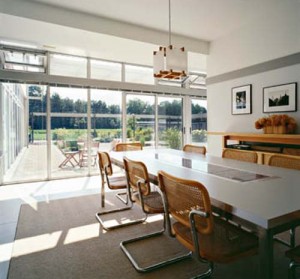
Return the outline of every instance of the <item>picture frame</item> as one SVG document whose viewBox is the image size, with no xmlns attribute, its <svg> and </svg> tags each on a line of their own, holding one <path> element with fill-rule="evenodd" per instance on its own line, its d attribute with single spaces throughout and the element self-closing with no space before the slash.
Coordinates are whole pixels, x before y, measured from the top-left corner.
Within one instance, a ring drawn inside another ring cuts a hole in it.
<svg viewBox="0 0 300 279">
<path fill-rule="evenodd" d="M 282 112 L 292 112 L 297 110 L 297 83 L 295 82 L 293 83 L 292 83 L 277 85 L 263 88 L 263 112 L 265 113 Z"/>
<path fill-rule="evenodd" d="M 252 112 L 252 85 L 250 84 L 232 88 L 232 115 L 251 114 Z"/>
</svg>

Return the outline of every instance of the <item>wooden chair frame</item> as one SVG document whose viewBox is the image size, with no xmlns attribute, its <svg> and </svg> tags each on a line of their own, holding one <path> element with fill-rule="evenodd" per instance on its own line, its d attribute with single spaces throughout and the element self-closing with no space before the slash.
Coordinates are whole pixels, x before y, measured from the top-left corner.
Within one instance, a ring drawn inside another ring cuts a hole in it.
<svg viewBox="0 0 300 279">
<path fill-rule="evenodd" d="M 141 143 L 139 142 L 132 142 L 130 143 L 117 143 L 115 147 L 115 151 L 133 151 L 142 150 L 143 148 Z"/>
<path fill-rule="evenodd" d="M 218 241 L 218 230 L 214 228 L 216 219 L 213 216 L 208 192 L 204 185 L 199 182 L 175 177 L 163 171 L 159 171 L 158 174 L 159 185 L 163 194 L 166 221 L 169 232 L 177 238 L 180 242 L 194 253 L 199 261 L 208 265 L 208 269 L 203 273 L 195 278 L 206 278 L 211 276 L 214 269 L 214 264 L 213 259 L 217 262 L 224 263 L 236 260 L 243 255 L 244 256 L 252 255 L 257 252 L 258 242 L 255 236 L 251 236 L 250 233 L 246 232 L 240 228 L 221 219 L 218 219 L 219 229 L 224 230 L 223 236 L 227 243 L 224 249 L 228 249 L 228 244 L 231 248 L 231 241 L 238 241 L 238 243 L 250 240 L 249 245 L 248 244 L 239 249 L 234 246 L 231 250 L 222 254 L 218 248 L 223 247 L 218 244 L 210 244 Z M 178 228 L 184 228 L 183 231 L 187 232 L 190 230 L 192 237 L 191 244 L 184 233 L 177 235 L 175 227 L 178 223 L 177 232 L 179 232 Z M 207 245 L 206 251 L 201 251 L 199 237 L 200 233 L 207 243 L 203 239 L 201 243 Z M 170 214 L 175 221 L 171 227 Z M 165 179 L 172 182 L 167 186 Z M 235 236 L 230 236 L 230 232 L 234 232 Z M 179 193 L 181 198 L 177 200 L 176 198 Z M 196 225 L 196 218 L 198 218 L 198 222 Z M 190 192 L 185 192 L 187 188 Z M 184 197 L 183 193 L 188 193 Z M 205 254 L 200 255 L 200 251 Z"/>
<path fill-rule="evenodd" d="M 204 155 L 206 154 L 206 147 L 204 146 L 200 146 L 188 144 L 186 144 L 185 146 L 184 144 L 183 151 L 187 152 L 198 153 Z"/>
</svg>

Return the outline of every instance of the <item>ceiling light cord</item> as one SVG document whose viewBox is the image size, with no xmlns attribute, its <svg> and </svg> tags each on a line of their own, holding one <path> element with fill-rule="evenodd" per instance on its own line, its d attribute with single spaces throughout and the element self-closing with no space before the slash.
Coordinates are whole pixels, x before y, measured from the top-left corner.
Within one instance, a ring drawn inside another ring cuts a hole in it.
<svg viewBox="0 0 300 279">
<path fill-rule="evenodd" d="M 171 46 L 172 45 L 171 40 L 171 0 L 169 0 L 169 46 Z"/>
</svg>

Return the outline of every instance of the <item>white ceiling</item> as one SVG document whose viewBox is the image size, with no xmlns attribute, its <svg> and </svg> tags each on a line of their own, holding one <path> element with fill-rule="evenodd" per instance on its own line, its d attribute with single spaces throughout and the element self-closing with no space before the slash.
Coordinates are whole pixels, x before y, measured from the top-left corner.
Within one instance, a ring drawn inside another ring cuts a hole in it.
<svg viewBox="0 0 300 279">
<path fill-rule="evenodd" d="M 237 29 L 242 25 L 251 23 L 251 21 L 255 20 L 262 14 L 267 15 L 268 11 L 277 0 L 183 0 L 171 0 L 171 24 L 172 32 L 189 37 L 210 41 L 217 39 Z M 169 4 L 168 0 L 93 0 L 86 1 L 78 0 L 29 0 L 38 3 L 42 3 L 89 14 L 112 19 L 146 27 L 158 30 L 168 31 L 169 25 Z"/>
<path fill-rule="evenodd" d="M 160 45 L 168 45 L 168 33 L 169 23 L 168 0 L 28 0 L 0 0 L 0 26 L 6 26 L 6 28 L 0 28 L 0 39 L 12 39 L 18 41 L 31 42 L 52 51 L 139 64 L 152 65 L 152 52 Z M 300 0 L 171 0 L 171 13 L 172 43 L 176 46 L 185 46 L 189 53 L 189 64 L 193 64 L 190 68 L 195 71 L 206 71 L 206 60 L 204 55 L 196 55 L 196 52 L 208 53 L 209 42 L 222 38 L 255 21 L 262 22 L 275 5 L 279 5 L 286 1 L 300 1 Z M 197 47 L 205 51 L 197 51 Z"/>
</svg>

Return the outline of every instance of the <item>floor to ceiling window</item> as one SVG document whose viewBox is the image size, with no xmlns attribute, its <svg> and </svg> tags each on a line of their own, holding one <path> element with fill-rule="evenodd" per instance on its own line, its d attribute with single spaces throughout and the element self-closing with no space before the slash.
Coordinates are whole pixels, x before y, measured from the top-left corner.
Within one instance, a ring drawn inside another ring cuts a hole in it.
<svg viewBox="0 0 300 279">
<path fill-rule="evenodd" d="M 140 141 L 145 148 L 154 147 L 155 145 L 155 97 L 156 96 L 127 94 L 126 99 L 126 141 Z"/>
<path fill-rule="evenodd" d="M 89 147 L 88 143 L 87 126 L 87 89 L 52 87 L 50 89 L 50 98 L 51 108 L 50 112 L 51 122 L 51 177 L 54 178 L 82 175 L 87 173 L 89 164 L 86 160 L 91 159 L 85 154 Z"/>
<path fill-rule="evenodd" d="M 207 100 L 193 98 L 192 100 L 191 98 L 191 114 L 192 118 L 191 125 L 191 132 L 192 136 L 191 140 L 193 144 L 201 145 L 206 144 L 207 140 Z"/>
<path fill-rule="evenodd" d="M 178 97 L 158 97 L 158 120 L 157 118 L 158 124 L 158 147 L 163 147 L 175 149 L 182 149 L 183 140 L 182 127 L 183 129 L 182 114 L 182 98 Z"/>
</svg>

